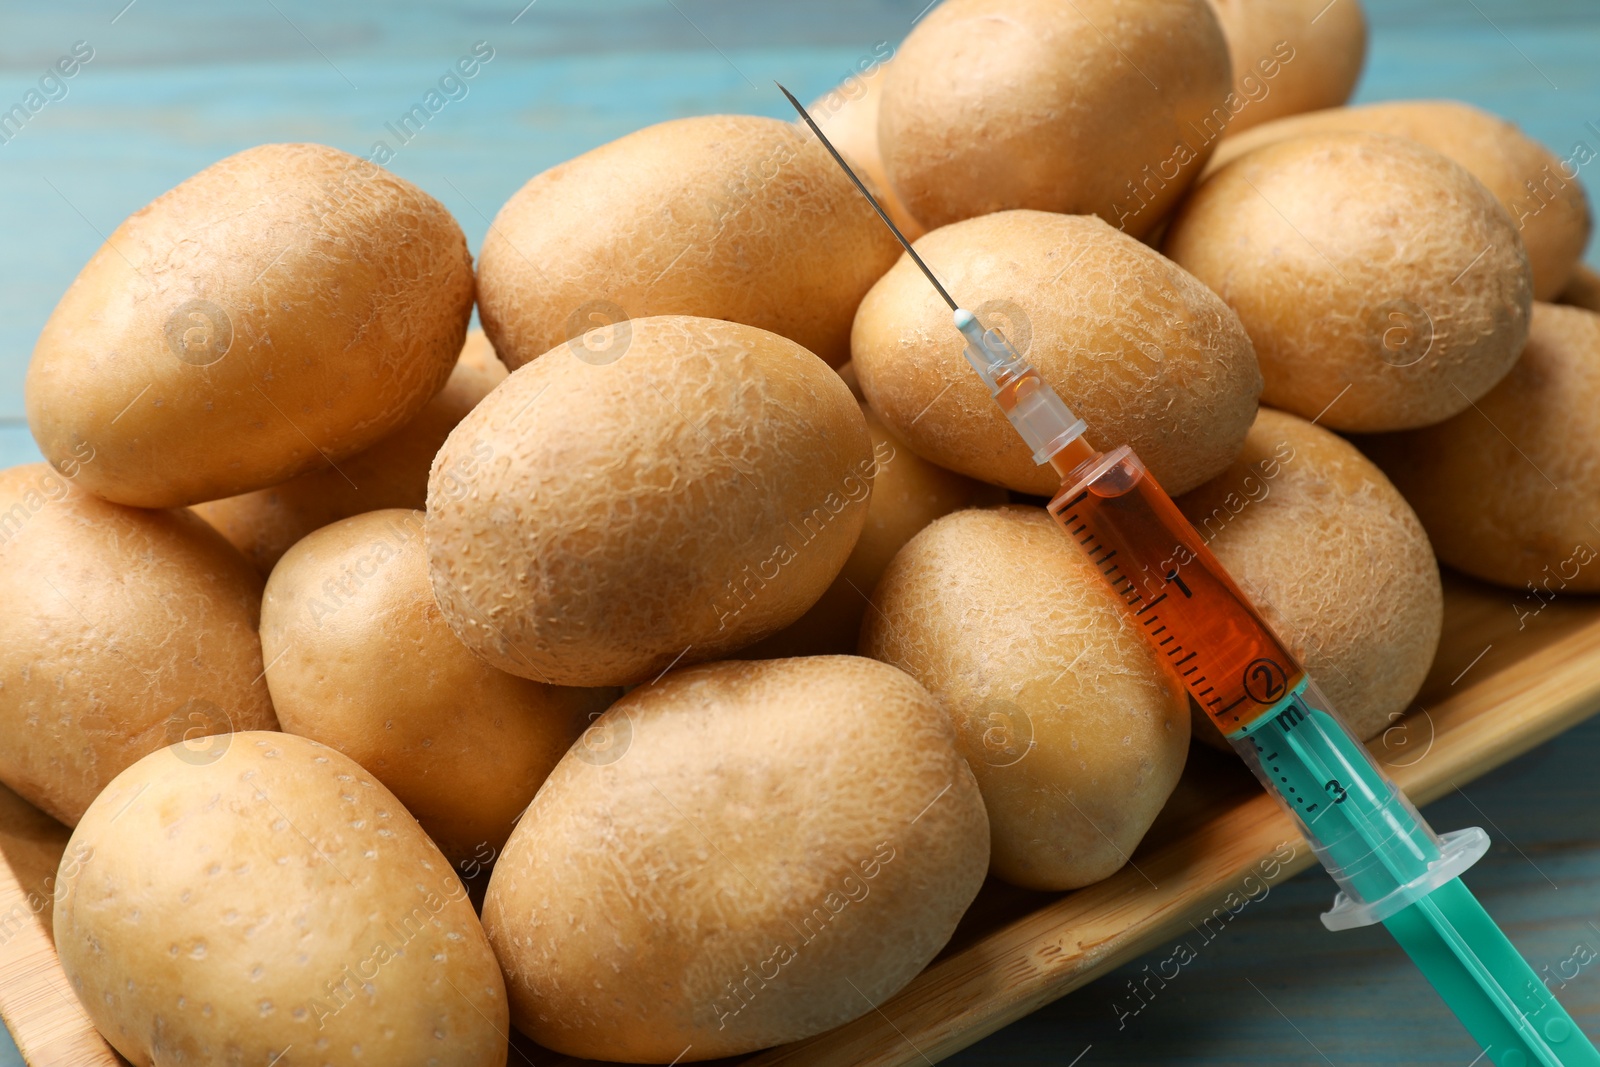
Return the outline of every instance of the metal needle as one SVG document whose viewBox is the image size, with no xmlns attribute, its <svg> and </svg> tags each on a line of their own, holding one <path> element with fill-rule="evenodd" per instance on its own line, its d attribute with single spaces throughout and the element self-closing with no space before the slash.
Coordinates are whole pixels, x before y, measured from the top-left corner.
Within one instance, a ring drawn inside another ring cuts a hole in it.
<svg viewBox="0 0 1600 1067">
<path fill-rule="evenodd" d="M 952 298 L 869 190 L 823 133 L 804 107 L 781 83 L 774 82 L 828 151 L 871 205 L 899 242 L 952 310 L 960 310 L 958 304 Z"/>
</svg>

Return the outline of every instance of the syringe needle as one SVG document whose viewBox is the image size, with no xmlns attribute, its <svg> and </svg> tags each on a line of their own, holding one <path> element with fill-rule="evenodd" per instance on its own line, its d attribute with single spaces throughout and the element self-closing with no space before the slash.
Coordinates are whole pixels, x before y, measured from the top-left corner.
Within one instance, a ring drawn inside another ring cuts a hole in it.
<svg viewBox="0 0 1600 1067">
<path fill-rule="evenodd" d="M 966 358 L 1004 409 L 1008 418 L 1032 448 L 1037 462 L 1048 462 L 1070 471 L 1094 452 L 1081 438 L 1087 427 L 1051 388 L 1035 388 L 1041 380 L 997 330 L 986 330 L 971 312 L 961 309 L 859 177 L 823 133 L 797 98 L 779 83 L 774 82 L 875 211 L 952 311 L 955 324 L 967 341 Z"/>
<path fill-rule="evenodd" d="M 779 83 L 774 82 L 828 151 L 875 210 L 905 250 L 953 311 L 961 310 L 953 299 L 870 191 L 820 129 L 804 107 L 791 92 Z"/>
</svg>

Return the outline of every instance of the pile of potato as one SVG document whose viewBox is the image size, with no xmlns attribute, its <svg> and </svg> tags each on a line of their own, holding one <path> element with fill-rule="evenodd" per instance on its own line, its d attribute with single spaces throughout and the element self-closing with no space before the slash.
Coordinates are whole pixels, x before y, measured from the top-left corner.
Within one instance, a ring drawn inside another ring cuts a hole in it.
<svg viewBox="0 0 1600 1067">
<path fill-rule="evenodd" d="M 26 381 L 29 424 L 48 463 L 0 472 L 0 779 L 75 831 L 53 912 L 61 964 L 98 1029 L 133 1063 L 505 1063 L 510 1027 L 563 1054 L 625 1062 L 695 1062 L 804 1038 L 874 1010 L 938 954 L 988 874 L 1035 890 L 1083 887 L 1123 865 L 1178 782 L 1191 741 L 1190 701 L 1038 499 L 1056 491 L 968 367 L 947 310 L 814 137 L 796 122 L 710 115 L 653 125 L 533 177 L 499 211 L 475 268 L 460 226 L 433 197 L 378 167 L 321 145 L 265 145 L 219 161 L 127 219 L 75 279 L 43 329 Z M 1571 170 L 1504 121 L 1452 101 L 1344 107 L 1364 61 L 1365 25 L 1354 0 L 945 0 L 897 49 L 815 105 L 957 299 L 1008 334 L 1107 447 L 1131 443 L 1360 734 L 1371 738 L 1407 709 L 1427 673 L 1442 627 L 1439 560 L 1538 597 L 1599 589 L 1600 314 L 1549 302 L 1568 289 L 1590 230 L 1589 208 Z"/>
</svg>

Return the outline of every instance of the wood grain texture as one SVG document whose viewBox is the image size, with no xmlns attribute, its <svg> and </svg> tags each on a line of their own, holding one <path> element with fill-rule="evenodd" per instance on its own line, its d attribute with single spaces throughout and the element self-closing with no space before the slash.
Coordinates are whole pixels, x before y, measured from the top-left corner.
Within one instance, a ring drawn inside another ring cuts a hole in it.
<svg viewBox="0 0 1600 1067">
<path fill-rule="evenodd" d="M 102 1039 L 80 1007 L 57 958 L 51 934 L 52 905 L 58 864 L 68 842 L 69 831 L 0 785 L 0 1013 L 27 1063 L 35 1067 L 107 1067 L 124 1062 Z"/>
</svg>

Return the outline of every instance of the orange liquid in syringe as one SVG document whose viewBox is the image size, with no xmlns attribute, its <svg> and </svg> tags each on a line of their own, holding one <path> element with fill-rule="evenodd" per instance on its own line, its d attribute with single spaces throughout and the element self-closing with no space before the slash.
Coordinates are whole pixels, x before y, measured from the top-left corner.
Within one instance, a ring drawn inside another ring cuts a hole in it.
<svg viewBox="0 0 1600 1067">
<path fill-rule="evenodd" d="M 1174 503 L 1127 446 L 1100 456 L 1080 438 L 1051 461 L 1072 482 L 1047 505 L 1051 515 L 1101 572 L 1126 605 L 1127 615 L 1224 735 L 1240 730 L 1292 692 L 1305 677 L 1304 671 L 1255 610 Z"/>
</svg>

